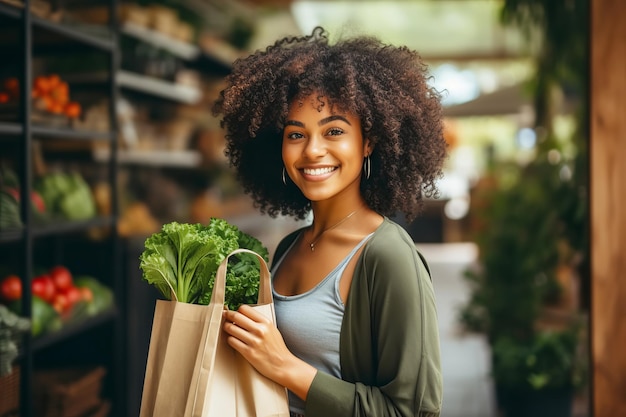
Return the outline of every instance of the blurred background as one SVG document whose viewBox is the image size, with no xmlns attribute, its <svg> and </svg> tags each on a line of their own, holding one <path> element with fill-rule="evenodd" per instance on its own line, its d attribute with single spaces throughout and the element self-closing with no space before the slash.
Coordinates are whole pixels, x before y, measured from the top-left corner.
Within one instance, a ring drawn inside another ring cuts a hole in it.
<svg viewBox="0 0 626 417">
<path fill-rule="evenodd" d="M 33 0 L 0 0 L 0 189 L 0 317 L 0 416 L 138 416 L 155 299 L 160 295 L 140 277 L 139 259 L 146 238 L 170 221 L 208 223 L 212 217 L 222 217 L 263 241 L 271 255 L 280 238 L 306 222 L 260 215 L 238 185 L 224 155 L 224 134 L 209 110 L 233 61 L 282 37 L 309 33 L 318 24 L 326 28 L 333 39 L 356 34 L 375 34 L 385 42 L 415 48 L 430 67 L 432 85 L 442 93 L 449 154 L 438 198 L 428 200 L 423 214 L 411 224 L 398 217 L 431 265 L 438 303 L 445 392 L 442 417 L 590 416 L 589 315 L 590 306 L 588 172 L 589 3 L 585 0 L 405 0 L 401 1 L 203 0 Z M 64 291 L 65 298 L 46 293 L 46 277 L 79 291 Z"/>
</svg>

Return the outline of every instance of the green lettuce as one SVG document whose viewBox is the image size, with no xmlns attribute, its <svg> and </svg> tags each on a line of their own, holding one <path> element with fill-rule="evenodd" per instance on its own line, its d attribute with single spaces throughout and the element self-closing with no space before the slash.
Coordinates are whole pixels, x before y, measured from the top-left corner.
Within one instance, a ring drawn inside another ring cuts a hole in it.
<svg viewBox="0 0 626 417">
<path fill-rule="evenodd" d="M 144 243 L 145 248 L 139 258 L 144 280 L 156 287 L 166 299 L 189 303 L 206 304 L 210 302 L 217 268 L 226 256 L 234 250 L 240 248 L 252 250 L 262 256 L 267 263 L 269 259 L 268 250 L 259 240 L 243 232 L 223 219 L 212 218 L 208 225 L 173 222 L 163 225 L 161 231 L 148 237 Z M 242 304 L 252 304 L 257 302 L 260 271 L 258 260 L 251 254 L 237 254 L 230 258 L 227 273 L 225 303 L 231 309 L 236 309 Z"/>
</svg>

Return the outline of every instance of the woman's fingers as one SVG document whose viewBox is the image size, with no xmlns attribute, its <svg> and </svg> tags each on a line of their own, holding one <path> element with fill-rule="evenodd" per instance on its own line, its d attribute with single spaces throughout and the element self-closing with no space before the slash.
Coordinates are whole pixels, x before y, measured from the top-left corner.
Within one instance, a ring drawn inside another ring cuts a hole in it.
<svg viewBox="0 0 626 417">
<path fill-rule="evenodd" d="M 267 330 L 268 326 L 272 325 L 271 321 L 261 313 L 246 305 L 240 307 L 237 311 L 224 310 L 225 324 L 224 328 L 229 334 L 237 335 L 237 333 L 233 334 L 231 330 L 237 330 L 227 326 L 229 322 L 241 328 L 258 336 L 262 336 Z"/>
</svg>

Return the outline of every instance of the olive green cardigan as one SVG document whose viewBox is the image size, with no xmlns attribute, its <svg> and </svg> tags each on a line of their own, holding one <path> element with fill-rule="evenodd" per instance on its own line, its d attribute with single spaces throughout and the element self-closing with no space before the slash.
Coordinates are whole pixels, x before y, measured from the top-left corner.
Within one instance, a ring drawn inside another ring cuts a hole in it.
<svg viewBox="0 0 626 417">
<path fill-rule="evenodd" d="M 318 371 L 307 395 L 305 417 L 370 417 L 403 416 L 436 417 L 440 415 L 442 400 L 442 384 L 438 327 L 434 293 L 427 266 L 408 233 L 386 217 L 365 246 L 358 259 L 346 304 L 340 337 L 340 360 L 342 380 Z M 274 259 L 279 259 L 299 234 L 299 230 L 285 237 L 277 247 Z"/>
</svg>

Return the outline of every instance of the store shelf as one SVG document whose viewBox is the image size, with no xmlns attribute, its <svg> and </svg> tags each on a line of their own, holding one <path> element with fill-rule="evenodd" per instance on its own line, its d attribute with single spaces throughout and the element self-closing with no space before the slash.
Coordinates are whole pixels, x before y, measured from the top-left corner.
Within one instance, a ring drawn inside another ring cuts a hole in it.
<svg viewBox="0 0 626 417">
<path fill-rule="evenodd" d="M 185 60 L 192 60 L 197 58 L 200 53 L 200 49 L 195 45 L 177 40 L 164 34 L 129 22 L 125 22 L 120 29 L 122 34 L 133 37 L 143 42 L 165 50 L 174 55 Z"/>
<path fill-rule="evenodd" d="M 101 278 L 100 282 L 111 289 L 116 305 L 96 316 L 88 316 L 66 322 L 60 330 L 35 337 L 30 334 L 24 335 L 18 364 L 21 368 L 18 413 L 21 417 L 33 417 L 38 414 L 35 407 L 36 397 L 33 387 L 35 372 L 58 364 L 57 357 L 64 357 L 70 362 L 87 359 L 107 367 L 111 374 L 104 382 L 103 388 L 112 407 L 111 415 L 124 415 L 126 394 L 125 359 L 124 347 L 126 335 L 125 305 L 121 303 L 124 283 L 120 272 L 121 254 L 118 249 L 119 241 L 115 228 L 118 213 L 117 202 L 116 154 L 111 153 L 107 166 L 98 166 L 92 180 L 106 183 L 113 197 L 109 204 L 111 215 L 76 221 L 50 216 L 46 219 L 32 213 L 22 218 L 24 226 L 0 231 L 0 264 L 21 277 L 24 289 L 38 270 L 38 265 L 64 265 L 73 271 L 88 271 Z M 14 0 L 0 0 L 0 35 L 7 65 L 7 76 L 13 76 L 22 82 L 46 71 L 58 71 L 62 76 L 68 64 L 77 65 L 88 62 L 83 71 L 103 71 L 104 76 L 94 90 L 93 103 L 109 101 L 101 117 L 108 120 L 109 131 L 89 130 L 88 125 L 71 123 L 68 119 L 39 113 L 34 107 L 23 114 L 19 106 L 3 106 L 3 118 L 0 122 L 0 137 L 2 158 L 18 177 L 25 195 L 31 191 L 44 163 L 50 166 L 58 166 L 60 171 L 88 168 L 84 163 L 93 163 L 88 153 L 93 146 L 91 141 L 101 141 L 115 152 L 117 135 L 114 103 L 118 96 L 119 88 L 115 81 L 119 60 L 117 25 L 109 24 L 61 23 L 43 17 L 33 2 Z M 22 300 L 25 306 L 32 307 L 32 291 L 25 291 Z M 22 198 L 19 206 L 22 213 L 30 209 L 29 199 Z M 107 0 L 97 4 L 112 10 L 118 2 Z M 31 94 L 31 85 L 21 91 L 28 98 Z M 67 8 L 70 4 L 52 2 L 52 7 L 61 6 Z M 82 6 L 81 2 L 71 2 L 76 6 Z M 83 88 L 84 95 L 93 94 Z M 59 150 L 56 154 L 49 149 Z"/>
<path fill-rule="evenodd" d="M 193 104 L 198 102 L 201 98 L 202 94 L 200 90 L 191 86 L 176 84 L 151 77 L 145 76 L 122 70 L 119 70 L 116 76 L 117 82 L 119 86 L 127 89 L 187 104 Z"/>
<path fill-rule="evenodd" d="M 8 4 L 2 1 L 0 1 L 0 15 L 2 16 L 6 16 L 11 18 L 18 19 L 21 15 L 23 7 L 14 6 L 10 4 Z"/>
<path fill-rule="evenodd" d="M 160 151 L 156 150 L 150 151 L 124 150 L 118 151 L 118 163 L 122 165 L 132 165 L 177 168 L 191 168 L 198 167 L 202 160 L 200 153 L 194 150 L 184 150 L 172 151 L 166 150 Z M 110 154 L 109 149 L 95 149 L 93 155 L 95 160 L 99 162 L 105 162 L 109 160 Z"/>
<path fill-rule="evenodd" d="M 68 339 L 85 331 L 107 323 L 112 321 L 116 318 L 118 313 L 114 307 L 93 317 L 73 323 L 64 324 L 64 327 L 57 331 L 43 335 L 33 340 L 32 347 L 33 352 L 36 352 L 50 346 Z"/>
<path fill-rule="evenodd" d="M 87 231 L 93 228 L 109 227 L 115 224 L 114 219 L 110 217 L 98 217 L 82 221 L 59 220 L 53 223 L 34 226 L 31 230 L 32 236 L 37 238 L 56 235 L 60 235 Z M 20 241 L 24 238 L 24 228 L 15 228 L 0 231 L 0 243 L 8 243 Z"/>
<path fill-rule="evenodd" d="M 92 35 L 71 27 L 53 22 L 36 16 L 32 16 L 32 23 L 34 27 L 43 29 L 49 32 L 63 36 L 65 38 L 84 44 L 84 45 L 100 49 L 104 51 L 113 51 L 117 46 L 112 38 L 108 39 Z"/>
<path fill-rule="evenodd" d="M 93 141 L 106 140 L 111 140 L 115 135 L 111 132 L 100 132 L 59 127 L 54 127 L 38 126 L 36 125 L 31 127 L 31 131 L 34 136 L 49 138 L 55 138 L 77 140 L 89 140 Z"/>
<path fill-rule="evenodd" d="M 23 130 L 22 126 L 20 124 L 7 122 L 0 122 L 0 135 L 17 135 L 22 134 Z"/>
<path fill-rule="evenodd" d="M 0 230 L 0 243 L 8 243 L 20 241 L 23 237 L 24 233 L 24 228 L 13 228 L 6 230 Z"/>
<path fill-rule="evenodd" d="M 33 237 L 41 237 L 88 231 L 89 229 L 93 228 L 113 226 L 114 222 L 114 219 L 110 217 L 96 217 L 96 218 L 80 221 L 76 221 L 64 220 L 49 224 L 37 226 L 32 229 Z"/>
</svg>

